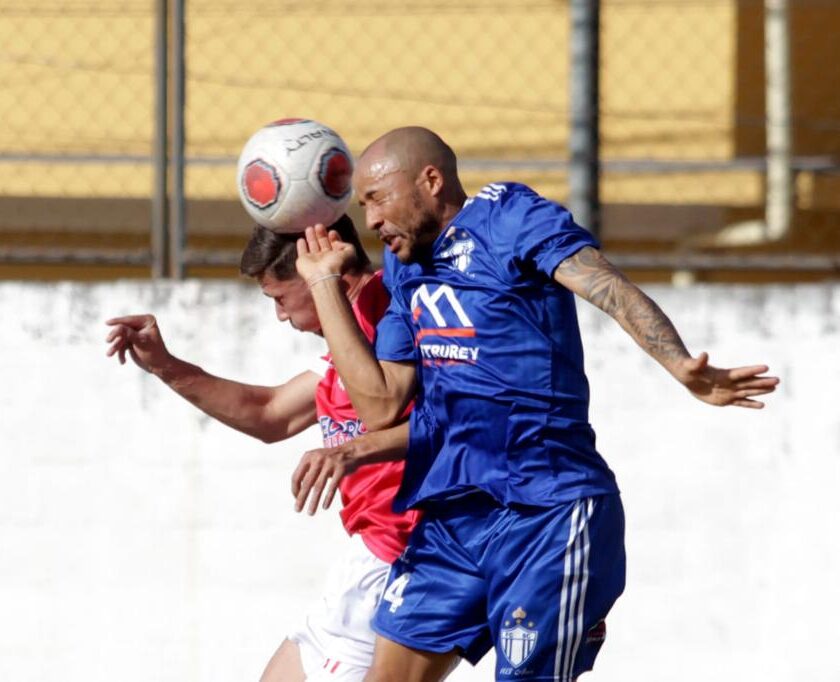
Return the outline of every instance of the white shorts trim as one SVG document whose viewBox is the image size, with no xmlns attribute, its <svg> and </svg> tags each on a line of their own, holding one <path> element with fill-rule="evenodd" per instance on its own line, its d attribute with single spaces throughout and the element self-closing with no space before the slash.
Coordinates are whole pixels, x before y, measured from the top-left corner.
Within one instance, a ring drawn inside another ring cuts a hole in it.
<svg viewBox="0 0 840 682">
<path fill-rule="evenodd" d="M 390 565 L 373 555 L 358 534 L 351 537 L 351 545 L 344 555 L 339 555 L 329 574 L 320 598 L 312 609 L 306 615 L 303 626 L 289 635 L 289 639 L 298 644 L 304 671 L 310 680 L 326 679 L 348 681 L 362 680 L 373 659 L 375 634 L 369 625 L 386 584 Z"/>
</svg>

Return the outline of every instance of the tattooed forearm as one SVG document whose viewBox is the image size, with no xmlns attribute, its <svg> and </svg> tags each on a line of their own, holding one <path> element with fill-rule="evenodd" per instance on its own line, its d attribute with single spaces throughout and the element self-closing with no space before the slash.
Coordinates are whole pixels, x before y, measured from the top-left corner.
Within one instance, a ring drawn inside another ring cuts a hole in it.
<svg viewBox="0 0 840 682">
<path fill-rule="evenodd" d="M 643 349 L 669 369 L 674 360 L 690 356 L 673 325 L 659 307 L 594 248 L 588 247 L 562 262 L 555 272 L 555 278 L 558 282 L 603 310 L 616 319 Z"/>
<path fill-rule="evenodd" d="M 623 306 L 621 283 L 627 279 L 595 249 L 587 247 L 561 263 L 555 273 L 555 278 L 565 286 L 612 316 Z"/>
<path fill-rule="evenodd" d="M 628 282 L 635 291 L 627 296 L 628 301 L 622 312 L 623 321 L 616 316 L 622 325 L 647 352 L 667 366 L 669 361 L 687 357 L 689 354 L 678 333 L 671 322 L 658 305 L 637 288 Z"/>
</svg>

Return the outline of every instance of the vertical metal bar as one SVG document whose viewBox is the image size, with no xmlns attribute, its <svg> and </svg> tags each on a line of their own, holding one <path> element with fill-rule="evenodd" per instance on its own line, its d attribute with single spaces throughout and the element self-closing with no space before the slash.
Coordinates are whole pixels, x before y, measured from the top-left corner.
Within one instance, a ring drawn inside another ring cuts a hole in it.
<svg viewBox="0 0 840 682">
<path fill-rule="evenodd" d="M 184 255 L 186 244 L 186 230 L 184 184 L 185 146 L 185 31 L 185 0 L 172 0 L 172 108 L 171 173 L 170 225 L 170 278 L 183 279 L 185 272 Z"/>
<path fill-rule="evenodd" d="M 765 58 L 766 80 L 766 106 L 767 182 L 765 215 L 766 237 L 772 240 L 781 239 L 788 234 L 792 222 L 793 200 L 793 175 L 791 166 L 792 144 L 791 116 L 790 49 L 790 36 L 788 0 L 765 0 Z"/>
<path fill-rule="evenodd" d="M 154 125 L 152 154 L 153 164 L 153 174 L 151 230 L 152 277 L 159 278 L 166 276 L 167 264 L 167 115 L 168 64 L 167 49 L 168 39 L 167 31 L 168 13 L 167 0 L 155 0 L 155 17 L 153 22 L 154 38 Z"/>
<path fill-rule="evenodd" d="M 570 108 L 570 126 L 569 149 L 570 157 L 569 180 L 569 206 L 577 223 L 589 230 L 597 237 L 600 231 L 599 160 L 599 42 L 600 0 L 570 0 L 570 82 L 569 86 Z"/>
</svg>

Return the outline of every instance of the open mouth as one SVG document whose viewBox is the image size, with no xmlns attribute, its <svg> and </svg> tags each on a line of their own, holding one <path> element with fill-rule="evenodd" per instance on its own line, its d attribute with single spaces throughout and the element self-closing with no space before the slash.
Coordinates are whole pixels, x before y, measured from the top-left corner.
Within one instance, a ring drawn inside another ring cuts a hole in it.
<svg viewBox="0 0 840 682">
<path fill-rule="evenodd" d="M 380 233 L 380 239 L 389 249 L 393 254 L 398 250 L 401 243 L 400 237 L 396 235 L 384 235 Z"/>
</svg>

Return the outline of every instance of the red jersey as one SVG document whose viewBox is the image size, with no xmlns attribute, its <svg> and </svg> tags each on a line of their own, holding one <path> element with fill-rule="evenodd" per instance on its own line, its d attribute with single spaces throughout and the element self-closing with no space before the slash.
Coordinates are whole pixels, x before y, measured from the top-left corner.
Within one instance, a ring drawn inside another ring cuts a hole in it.
<svg viewBox="0 0 840 682">
<path fill-rule="evenodd" d="M 404 550 L 409 535 L 418 521 L 420 513 L 414 510 L 403 513 L 392 512 L 392 502 L 402 481 L 404 460 L 366 465 L 342 479 L 339 486 L 343 504 L 340 514 L 344 525 L 349 534 L 359 533 L 370 551 L 385 562 L 392 563 Z M 325 447 L 336 446 L 365 433 L 366 429 L 359 419 L 329 354 L 323 357 L 327 364 L 315 396 L 317 413 Z M 368 340 L 373 343 L 376 325 L 389 306 L 389 295 L 382 282 L 382 272 L 378 271 L 365 285 L 352 306 L 357 321 Z"/>
</svg>

